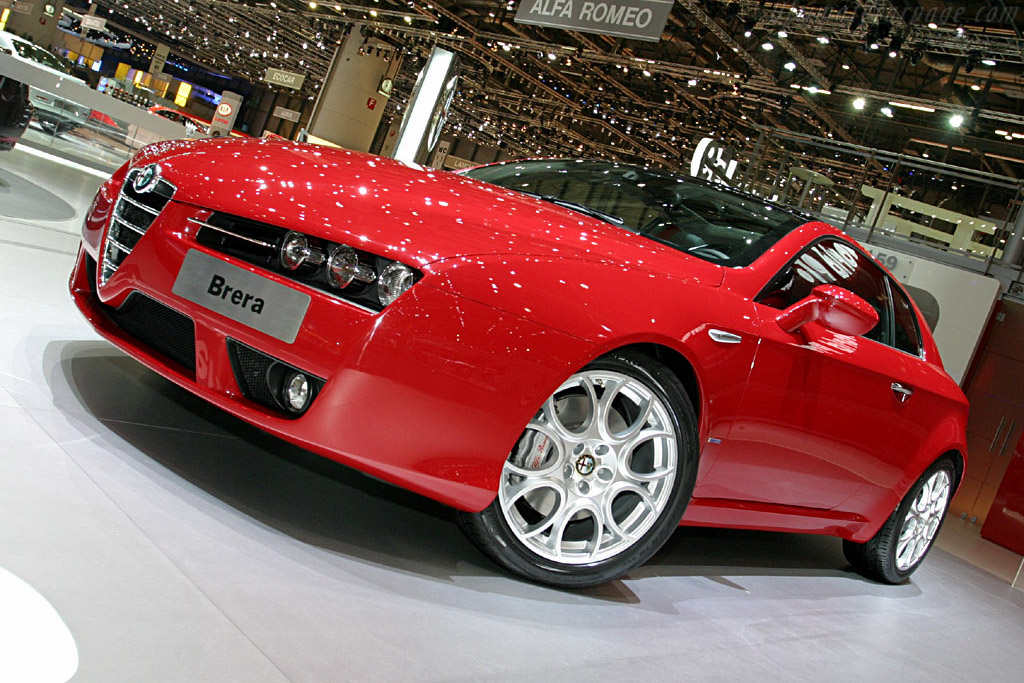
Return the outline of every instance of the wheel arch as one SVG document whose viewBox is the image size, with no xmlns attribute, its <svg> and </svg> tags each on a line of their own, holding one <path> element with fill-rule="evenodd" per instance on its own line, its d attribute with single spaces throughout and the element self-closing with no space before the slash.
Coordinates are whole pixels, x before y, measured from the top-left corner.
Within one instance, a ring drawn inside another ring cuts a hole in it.
<svg viewBox="0 0 1024 683">
<path fill-rule="evenodd" d="M 669 368 L 679 380 L 690 399 L 699 425 L 704 414 L 702 403 L 700 385 L 694 365 L 685 355 L 676 349 L 666 345 L 653 342 L 634 342 L 605 351 L 599 357 L 618 352 L 635 352 L 653 358 Z"/>
</svg>

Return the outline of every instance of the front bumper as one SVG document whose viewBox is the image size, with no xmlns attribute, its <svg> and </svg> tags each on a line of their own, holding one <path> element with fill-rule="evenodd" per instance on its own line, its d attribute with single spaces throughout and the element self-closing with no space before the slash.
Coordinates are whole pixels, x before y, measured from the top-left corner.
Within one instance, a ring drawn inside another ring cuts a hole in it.
<svg viewBox="0 0 1024 683">
<path fill-rule="evenodd" d="M 420 282 L 381 313 L 374 313 L 197 244 L 188 218 L 207 219 L 210 211 L 171 201 L 106 284 L 98 286 L 91 254 L 82 247 L 69 286 L 78 308 L 103 337 L 156 372 L 223 409 L 264 430 L 310 450 L 459 509 L 478 512 L 494 499 L 503 463 L 524 426 L 545 399 L 573 368 L 565 359 L 585 358 L 591 350 L 586 343 L 432 287 L 427 281 Z M 311 295 L 312 299 L 295 342 L 283 342 L 171 293 L 187 251 L 195 249 Z M 231 339 L 325 380 L 324 386 L 308 411 L 296 418 L 245 397 L 232 367 Z M 142 294 L 194 322 L 194 369 L 172 358 L 118 323 L 115 312 L 134 294 Z"/>
</svg>

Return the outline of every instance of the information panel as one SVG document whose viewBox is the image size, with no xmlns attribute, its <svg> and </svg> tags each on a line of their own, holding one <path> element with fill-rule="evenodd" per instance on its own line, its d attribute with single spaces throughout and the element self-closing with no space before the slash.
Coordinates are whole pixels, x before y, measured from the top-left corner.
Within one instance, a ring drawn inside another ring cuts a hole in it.
<svg viewBox="0 0 1024 683">
<path fill-rule="evenodd" d="M 655 42 L 659 41 L 675 0 L 521 0 L 515 18 L 515 22 L 630 38 Z"/>
</svg>

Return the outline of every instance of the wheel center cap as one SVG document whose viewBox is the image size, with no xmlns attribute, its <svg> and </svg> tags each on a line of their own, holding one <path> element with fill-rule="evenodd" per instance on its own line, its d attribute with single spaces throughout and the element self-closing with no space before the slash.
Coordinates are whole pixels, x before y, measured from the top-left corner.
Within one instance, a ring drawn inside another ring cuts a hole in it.
<svg viewBox="0 0 1024 683">
<path fill-rule="evenodd" d="M 587 453 L 582 454 L 576 459 L 575 464 L 576 471 L 583 476 L 587 476 L 594 472 L 596 465 L 596 461 L 593 455 Z"/>
</svg>

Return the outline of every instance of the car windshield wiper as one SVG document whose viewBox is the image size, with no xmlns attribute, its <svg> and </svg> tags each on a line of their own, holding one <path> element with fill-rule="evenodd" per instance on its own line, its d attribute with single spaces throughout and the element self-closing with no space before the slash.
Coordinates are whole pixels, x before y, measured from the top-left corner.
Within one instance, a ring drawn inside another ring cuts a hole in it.
<svg viewBox="0 0 1024 683">
<path fill-rule="evenodd" d="M 614 215 L 580 204 L 567 200 L 554 195 L 549 195 L 517 189 L 516 191 L 541 200 L 599 219 L 617 226 L 622 226 L 624 223 L 624 219 Z"/>
</svg>

